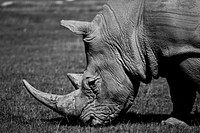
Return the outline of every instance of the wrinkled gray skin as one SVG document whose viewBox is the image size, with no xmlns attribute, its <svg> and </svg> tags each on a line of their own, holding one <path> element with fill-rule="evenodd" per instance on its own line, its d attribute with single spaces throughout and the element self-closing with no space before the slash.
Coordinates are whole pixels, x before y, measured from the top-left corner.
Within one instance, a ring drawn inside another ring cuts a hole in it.
<svg viewBox="0 0 200 133">
<path fill-rule="evenodd" d="M 115 118 L 128 110 L 137 94 L 140 82 L 150 83 L 151 78 L 166 77 L 170 87 L 170 92 L 173 105 L 173 110 L 172 117 L 162 123 L 174 124 L 187 122 L 196 94 L 200 89 L 200 29 L 199 25 L 200 15 L 200 0 L 110 0 L 95 17 L 92 22 L 68 21 L 62 19 L 61 24 L 73 32 L 79 34 L 83 35 L 83 39 L 85 47 L 87 62 L 87 66 L 83 74 L 78 75 L 74 74 L 68 74 L 68 76 L 77 90 L 67 95 L 61 96 L 44 93 L 37 90 L 24 80 L 24 84 L 28 91 L 38 100 L 62 115 L 66 117 L 70 115 L 78 116 L 85 123 L 89 122 L 93 125 L 99 125 L 109 123 Z"/>
</svg>

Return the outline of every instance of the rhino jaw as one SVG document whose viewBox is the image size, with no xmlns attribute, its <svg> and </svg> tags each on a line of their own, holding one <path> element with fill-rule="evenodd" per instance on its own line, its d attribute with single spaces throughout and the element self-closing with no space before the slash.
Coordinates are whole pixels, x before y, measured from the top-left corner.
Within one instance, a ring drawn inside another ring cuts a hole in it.
<svg viewBox="0 0 200 133">
<path fill-rule="evenodd" d="M 67 115 L 74 116 L 79 116 L 81 112 L 82 109 L 80 105 L 84 105 L 85 104 L 81 102 L 83 101 L 77 101 L 75 100 L 80 100 L 78 98 L 80 94 L 80 89 L 74 91 L 69 94 L 65 95 L 57 95 L 45 93 L 40 91 L 36 89 L 32 86 L 25 80 L 23 80 L 23 82 L 24 86 L 29 93 L 36 99 L 40 102 L 42 103 L 56 112 L 64 116 L 69 116 Z"/>
</svg>

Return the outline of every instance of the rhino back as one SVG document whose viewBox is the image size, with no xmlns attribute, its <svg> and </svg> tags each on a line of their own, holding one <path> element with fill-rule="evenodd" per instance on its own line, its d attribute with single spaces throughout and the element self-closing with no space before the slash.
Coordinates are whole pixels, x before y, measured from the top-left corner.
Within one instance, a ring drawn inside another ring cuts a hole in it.
<svg viewBox="0 0 200 133">
<path fill-rule="evenodd" d="M 170 56 L 188 53 L 200 53 L 200 25 L 199 27 L 200 19 L 200 0 L 146 0 L 144 4 L 145 4 L 143 14 L 143 23 L 146 30 L 146 34 L 151 41 L 153 46 L 154 45 L 159 46 L 164 56 Z"/>
<path fill-rule="evenodd" d="M 168 57 L 184 54 L 190 53 L 194 53 L 200 55 L 200 29 L 199 25 L 200 17 L 200 0 L 110 0 L 104 7 L 102 13 L 105 18 L 107 26 L 107 29 L 114 38 L 117 38 L 119 47 L 117 50 L 119 50 L 123 61 L 126 66 L 130 67 L 130 72 L 135 73 L 133 72 L 138 71 L 142 75 L 146 75 L 143 73 L 148 73 L 145 67 L 147 60 L 150 65 L 151 72 L 154 77 L 158 77 L 158 64 L 160 55 Z M 152 74 L 146 74 L 147 76 Z"/>
</svg>

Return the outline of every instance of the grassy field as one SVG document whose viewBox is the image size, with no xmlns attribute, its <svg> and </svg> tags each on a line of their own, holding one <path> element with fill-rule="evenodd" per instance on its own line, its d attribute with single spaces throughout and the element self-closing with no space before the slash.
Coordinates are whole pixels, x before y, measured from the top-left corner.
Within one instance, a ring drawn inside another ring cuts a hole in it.
<svg viewBox="0 0 200 133">
<path fill-rule="evenodd" d="M 97 133 L 106 132 L 116 133 L 121 132 L 125 133 L 130 132 L 140 133 L 149 132 L 163 133 L 192 132 L 200 132 L 199 124 L 200 120 L 197 116 L 199 111 L 198 98 L 195 103 L 192 113 L 192 118 L 191 122 L 194 126 L 188 127 L 184 127 L 164 125 L 159 124 L 162 119 L 166 119 L 172 110 L 172 105 L 167 84 L 165 79 L 154 80 L 150 85 L 141 84 L 140 90 L 134 104 L 125 117 L 121 121 L 105 127 L 93 127 L 81 125 L 79 121 L 66 119 L 55 113 L 38 102 L 29 95 L 23 87 L 21 80 L 26 79 L 34 86 L 40 90 L 51 93 L 64 94 L 71 92 L 73 88 L 66 76 L 67 72 L 82 72 L 86 64 L 84 50 L 81 40 L 81 36 L 75 35 L 59 25 L 61 19 L 91 20 L 106 1 L 104 0 L 77 0 L 73 2 L 67 2 L 65 1 L 61 4 L 57 4 L 52 0 L 15 0 L 13 5 L 5 7 L 0 7 L 0 132 L 20 132 L 24 133 L 29 132 L 35 133 L 42 132 L 54 132 L 58 133 L 71 132 L 78 133 L 95 132 Z M 5 1 L 0 0 L 0 4 Z"/>
</svg>

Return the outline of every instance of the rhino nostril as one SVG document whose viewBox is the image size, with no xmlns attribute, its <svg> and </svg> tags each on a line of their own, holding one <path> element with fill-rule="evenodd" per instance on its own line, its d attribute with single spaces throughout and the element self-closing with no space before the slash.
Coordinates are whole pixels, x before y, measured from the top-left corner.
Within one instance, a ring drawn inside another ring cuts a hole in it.
<svg viewBox="0 0 200 133">
<path fill-rule="evenodd" d="M 92 122 L 93 127 L 94 126 L 98 126 L 102 124 L 102 122 L 96 119 L 93 119 Z"/>
<path fill-rule="evenodd" d="M 102 125 L 103 122 L 99 119 L 95 118 L 97 117 L 91 116 L 89 122 L 89 124 L 93 126 L 97 126 Z"/>
</svg>

